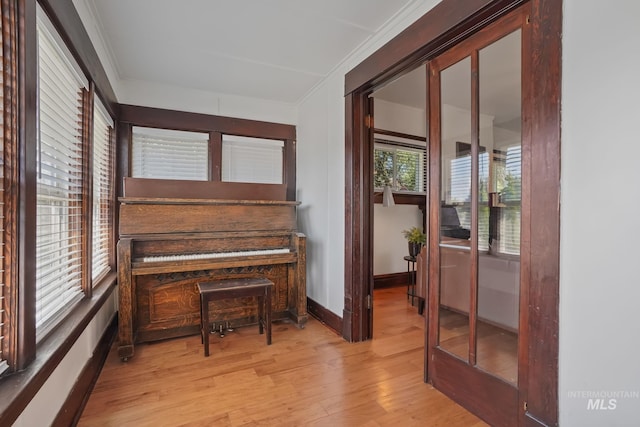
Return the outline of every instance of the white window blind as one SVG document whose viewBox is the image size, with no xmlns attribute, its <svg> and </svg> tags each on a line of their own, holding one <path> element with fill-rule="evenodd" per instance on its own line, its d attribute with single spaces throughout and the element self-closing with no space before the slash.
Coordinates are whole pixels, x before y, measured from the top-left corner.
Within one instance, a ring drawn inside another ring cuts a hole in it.
<svg viewBox="0 0 640 427">
<path fill-rule="evenodd" d="M 471 230 L 471 155 L 465 155 L 451 160 L 450 193 L 450 198 L 447 203 L 455 205 L 460 222 L 461 227 Z M 489 181 L 489 161 L 488 154 L 486 151 L 480 153 L 478 161 L 479 186 L 478 237 L 478 249 L 482 251 L 488 251 L 489 229 L 488 187 Z"/>
<path fill-rule="evenodd" d="M 0 118 L 0 374 L 6 370 L 8 366 L 6 361 L 6 357 L 3 352 L 4 345 L 5 325 L 5 307 L 4 286 L 4 247 L 5 241 L 4 234 L 5 230 L 4 223 L 4 151 L 4 115 L 3 111 L 4 103 L 4 83 L 3 79 L 4 73 L 4 68 L 3 49 L 0 49 L 0 89 Z M 3 42 L 2 19 L 0 19 L 0 46 Z"/>
<path fill-rule="evenodd" d="M 242 137 L 227 135 L 223 135 L 222 142 L 222 181 L 229 182 L 239 182 L 283 184 L 283 165 L 284 141 L 256 138 Z"/>
<path fill-rule="evenodd" d="M 97 98 L 94 103 L 93 156 L 93 213 L 92 236 L 92 283 L 95 285 L 99 278 L 109 270 L 109 259 L 112 237 L 112 224 L 111 220 L 113 211 L 113 184 L 114 152 L 111 140 L 113 129 L 113 121 Z"/>
<path fill-rule="evenodd" d="M 38 341 L 82 298 L 82 253 L 81 240 L 83 215 L 82 210 L 82 92 L 88 85 L 68 51 L 42 11 L 38 8 L 38 113 L 39 137 L 38 144 L 36 262 L 36 337 Z"/>
<path fill-rule="evenodd" d="M 140 127 L 133 127 L 132 148 L 132 177 L 163 179 L 190 180 L 208 180 L 208 145 L 209 135 L 205 133 L 190 132 Z"/>
<path fill-rule="evenodd" d="M 507 150 L 505 162 L 504 185 L 500 190 L 501 194 L 501 200 L 505 207 L 501 208 L 499 222 L 500 226 L 499 231 L 500 238 L 499 243 L 499 251 L 507 254 L 520 255 L 520 233 L 521 211 L 521 145 L 509 147 Z"/>
</svg>

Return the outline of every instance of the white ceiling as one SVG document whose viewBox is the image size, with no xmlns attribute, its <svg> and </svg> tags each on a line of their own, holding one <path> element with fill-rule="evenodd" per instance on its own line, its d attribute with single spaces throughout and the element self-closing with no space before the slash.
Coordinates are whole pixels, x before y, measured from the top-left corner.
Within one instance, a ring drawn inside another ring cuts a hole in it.
<svg viewBox="0 0 640 427">
<path fill-rule="evenodd" d="M 520 89 L 521 83 L 521 32 L 517 30 L 480 50 L 479 56 L 480 66 L 480 113 L 493 116 L 496 124 L 516 131 L 520 131 L 521 99 Z M 426 109 L 426 67 L 423 65 L 387 84 L 374 92 L 373 96 L 378 99 L 422 109 Z M 458 63 L 444 70 L 442 78 L 443 92 L 446 88 L 443 102 L 466 110 L 470 109 L 471 90 L 470 86 L 471 74 L 469 57 L 465 57 L 464 64 Z"/>
<path fill-rule="evenodd" d="M 88 31 L 104 47 L 109 65 L 118 80 L 144 81 L 223 94 L 239 95 L 291 103 L 298 102 L 352 51 L 364 42 L 392 18 L 418 0 L 180 0 L 73 0 L 89 14 L 80 14 Z"/>
</svg>

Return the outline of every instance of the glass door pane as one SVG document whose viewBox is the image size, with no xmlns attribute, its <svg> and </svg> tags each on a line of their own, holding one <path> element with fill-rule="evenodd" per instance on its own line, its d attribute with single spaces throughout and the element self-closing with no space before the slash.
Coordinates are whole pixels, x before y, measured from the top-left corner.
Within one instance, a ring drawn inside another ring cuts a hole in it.
<svg viewBox="0 0 640 427">
<path fill-rule="evenodd" d="M 517 383 L 517 358 L 519 311 L 521 179 L 521 31 L 517 30 L 479 51 L 479 135 L 480 139 L 478 205 L 478 298 L 476 363 L 478 367 L 513 383 Z"/>
<path fill-rule="evenodd" d="M 445 69 L 440 74 L 441 86 L 441 145 L 440 238 L 439 243 L 440 261 L 439 342 L 440 347 L 467 361 L 469 352 L 469 311 L 471 275 L 470 231 L 471 227 L 471 154 L 470 147 L 472 135 L 471 96 L 471 58 L 466 58 Z"/>
</svg>

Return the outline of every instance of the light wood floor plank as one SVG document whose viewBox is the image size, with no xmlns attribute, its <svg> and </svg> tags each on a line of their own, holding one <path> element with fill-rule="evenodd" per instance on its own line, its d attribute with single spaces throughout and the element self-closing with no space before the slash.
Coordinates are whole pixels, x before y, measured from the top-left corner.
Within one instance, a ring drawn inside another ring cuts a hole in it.
<svg viewBox="0 0 640 427">
<path fill-rule="evenodd" d="M 273 345 L 267 346 L 255 327 L 240 328 L 224 337 L 211 336 L 211 357 L 205 358 L 199 335 L 136 346 L 136 355 L 124 364 L 119 359 L 114 345 L 82 415 L 79 426 L 324 426 L 485 426 L 480 420 L 423 381 L 423 359 L 424 319 L 406 299 L 405 287 L 377 290 L 374 299 L 374 340 L 361 343 L 349 343 L 314 319 L 310 319 L 305 329 L 299 330 L 294 325 L 282 322 L 273 324 Z"/>
</svg>

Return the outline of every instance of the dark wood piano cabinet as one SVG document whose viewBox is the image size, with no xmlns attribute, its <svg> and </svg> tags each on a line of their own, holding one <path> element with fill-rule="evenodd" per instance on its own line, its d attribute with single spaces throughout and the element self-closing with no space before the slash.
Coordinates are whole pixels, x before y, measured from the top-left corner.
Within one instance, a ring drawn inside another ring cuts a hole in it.
<svg viewBox="0 0 640 427">
<path fill-rule="evenodd" d="M 199 303 L 197 285 L 198 281 L 237 278 L 267 278 L 273 282 L 272 319 L 289 319 L 302 328 L 307 320 L 306 305 L 306 237 L 296 231 L 296 208 L 299 203 L 290 201 L 191 199 L 126 197 L 120 199 L 120 238 L 117 246 L 119 294 L 119 356 L 124 360 L 134 355 L 134 345 L 138 343 L 199 333 Z M 258 316 L 256 298 L 241 298 L 211 303 L 210 321 L 225 321 L 236 327 L 256 323 Z M 191 259 L 193 254 L 200 254 L 201 259 Z M 159 255 L 172 258 L 158 259 Z"/>
</svg>

